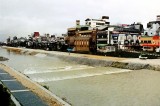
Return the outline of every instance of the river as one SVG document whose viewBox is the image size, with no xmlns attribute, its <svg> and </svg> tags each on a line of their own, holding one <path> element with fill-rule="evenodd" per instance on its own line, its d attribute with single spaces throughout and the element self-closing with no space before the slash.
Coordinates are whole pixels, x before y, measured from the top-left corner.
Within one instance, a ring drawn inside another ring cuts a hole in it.
<svg viewBox="0 0 160 106">
<path fill-rule="evenodd" d="M 68 62 L 56 57 L 44 54 L 28 55 L 23 55 L 8 51 L 0 48 L 0 55 L 9 58 L 9 60 L 0 62 L 7 65 L 24 74 L 34 81 L 39 83 L 39 84 L 48 86 L 49 90 L 64 100 L 68 102 L 74 106 L 158 106 L 160 103 L 160 83 L 159 85 L 160 79 L 160 72 L 156 71 L 148 70 L 136 70 L 136 71 L 125 69 L 121 69 L 110 67 L 95 67 L 73 63 Z"/>
</svg>

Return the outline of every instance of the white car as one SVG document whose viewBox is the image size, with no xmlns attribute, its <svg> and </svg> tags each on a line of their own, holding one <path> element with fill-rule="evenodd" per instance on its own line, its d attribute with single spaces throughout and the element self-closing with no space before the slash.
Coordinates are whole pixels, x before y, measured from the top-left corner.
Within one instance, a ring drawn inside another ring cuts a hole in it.
<svg viewBox="0 0 160 106">
<path fill-rule="evenodd" d="M 141 54 L 139 57 L 139 59 L 147 59 L 148 58 L 146 54 Z"/>
<path fill-rule="evenodd" d="M 156 48 L 156 52 L 159 53 L 160 52 L 160 48 Z"/>
</svg>

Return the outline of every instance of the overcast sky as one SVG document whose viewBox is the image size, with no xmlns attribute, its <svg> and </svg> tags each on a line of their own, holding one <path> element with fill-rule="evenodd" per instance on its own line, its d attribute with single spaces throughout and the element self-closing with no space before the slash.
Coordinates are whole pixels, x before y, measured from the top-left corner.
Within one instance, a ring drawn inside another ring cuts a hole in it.
<svg viewBox="0 0 160 106">
<path fill-rule="evenodd" d="M 156 20 L 156 16 L 160 14 L 160 0 L 0 0 L 0 35 L 1 39 L 5 37 L 18 35 L 16 36 L 26 36 L 36 31 L 40 32 L 40 34 L 48 33 L 53 34 L 57 34 L 66 33 L 68 27 L 71 27 L 75 25 L 75 20 L 79 19 L 81 22 L 81 24 L 84 24 L 84 20 L 87 18 L 101 18 L 101 16 L 109 16 L 111 24 L 115 24 L 119 23 L 124 24 L 130 24 L 134 22 L 141 22 L 143 23 L 145 27 L 148 21 Z"/>
</svg>

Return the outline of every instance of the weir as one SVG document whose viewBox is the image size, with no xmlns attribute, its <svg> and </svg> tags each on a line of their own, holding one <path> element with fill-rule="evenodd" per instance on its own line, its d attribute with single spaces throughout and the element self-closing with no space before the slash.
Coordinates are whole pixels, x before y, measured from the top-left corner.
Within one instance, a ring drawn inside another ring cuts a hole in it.
<svg viewBox="0 0 160 106">
<path fill-rule="evenodd" d="M 101 72 L 94 73 L 90 74 L 88 73 L 80 75 L 75 75 L 69 76 L 59 77 L 55 78 L 57 77 L 51 78 L 33 78 L 31 79 L 37 82 L 49 82 L 56 81 L 67 80 L 80 78 L 91 77 L 105 75 L 112 74 L 116 74 L 126 72 L 130 72 L 133 70 L 121 70 L 119 71 L 115 71 Z"/>
</svg>

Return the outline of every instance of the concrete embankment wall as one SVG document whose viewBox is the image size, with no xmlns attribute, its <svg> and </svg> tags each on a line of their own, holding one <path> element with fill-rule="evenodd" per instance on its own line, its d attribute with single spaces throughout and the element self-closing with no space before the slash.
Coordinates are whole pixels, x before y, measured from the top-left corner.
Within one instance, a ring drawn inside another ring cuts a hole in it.
<svg viewBox="0 0 160 106">
<path fill-rule="evenodd" d="M 125 69 L 137 70 L 144 69 L 155 70 L 160 71 L 160 68 L 157 66 L 153 66 L 148 64 L 134 63 L 128 63 L 115 61 L 113 60 L 114 61 L 108 60 L 94 59 L 90 58 L 80 57 L 67 56 L 57 55 L 53 55 L 55 56 L 62 59 L 66 61 L 79 63 L 80 64 L 88 65 L 93 66 L 98 66 L 109 67 L 113 67 Z"/>
<path fill-rule="evenodd" d="M 18 48 L 19 49 L 15 48 L 5 47 L 5 48 L 13 51 L 14 52 L 18 52 L 22 54 L 33 55 L 37 54 L 38 53 L 43 53 L 57 57 L 64 60 L 65 61 L 81 64 L 93 66 L 98 66 L 109 67 L 113 67 L 125 69 L 138 70 L 142 69 L 146 69 L 160 71 L 160 66 L 153 65 L 147 64 L 138 63 L 137 61 L 137 63 L 133 62 L 127 62 L 115 61 L 114 59 L 112 60 L 107 60 L 102 58 L 100 59 L 96 59 L 83 56 L 79 55 L 74 55 L 70 54 L 70 56 L 68 53 L 64 52 L 65 53 L 59 52 L 54 52 L 53 50 L 53 52 L 41 50 L 32 49 Z"/>
</svg>

